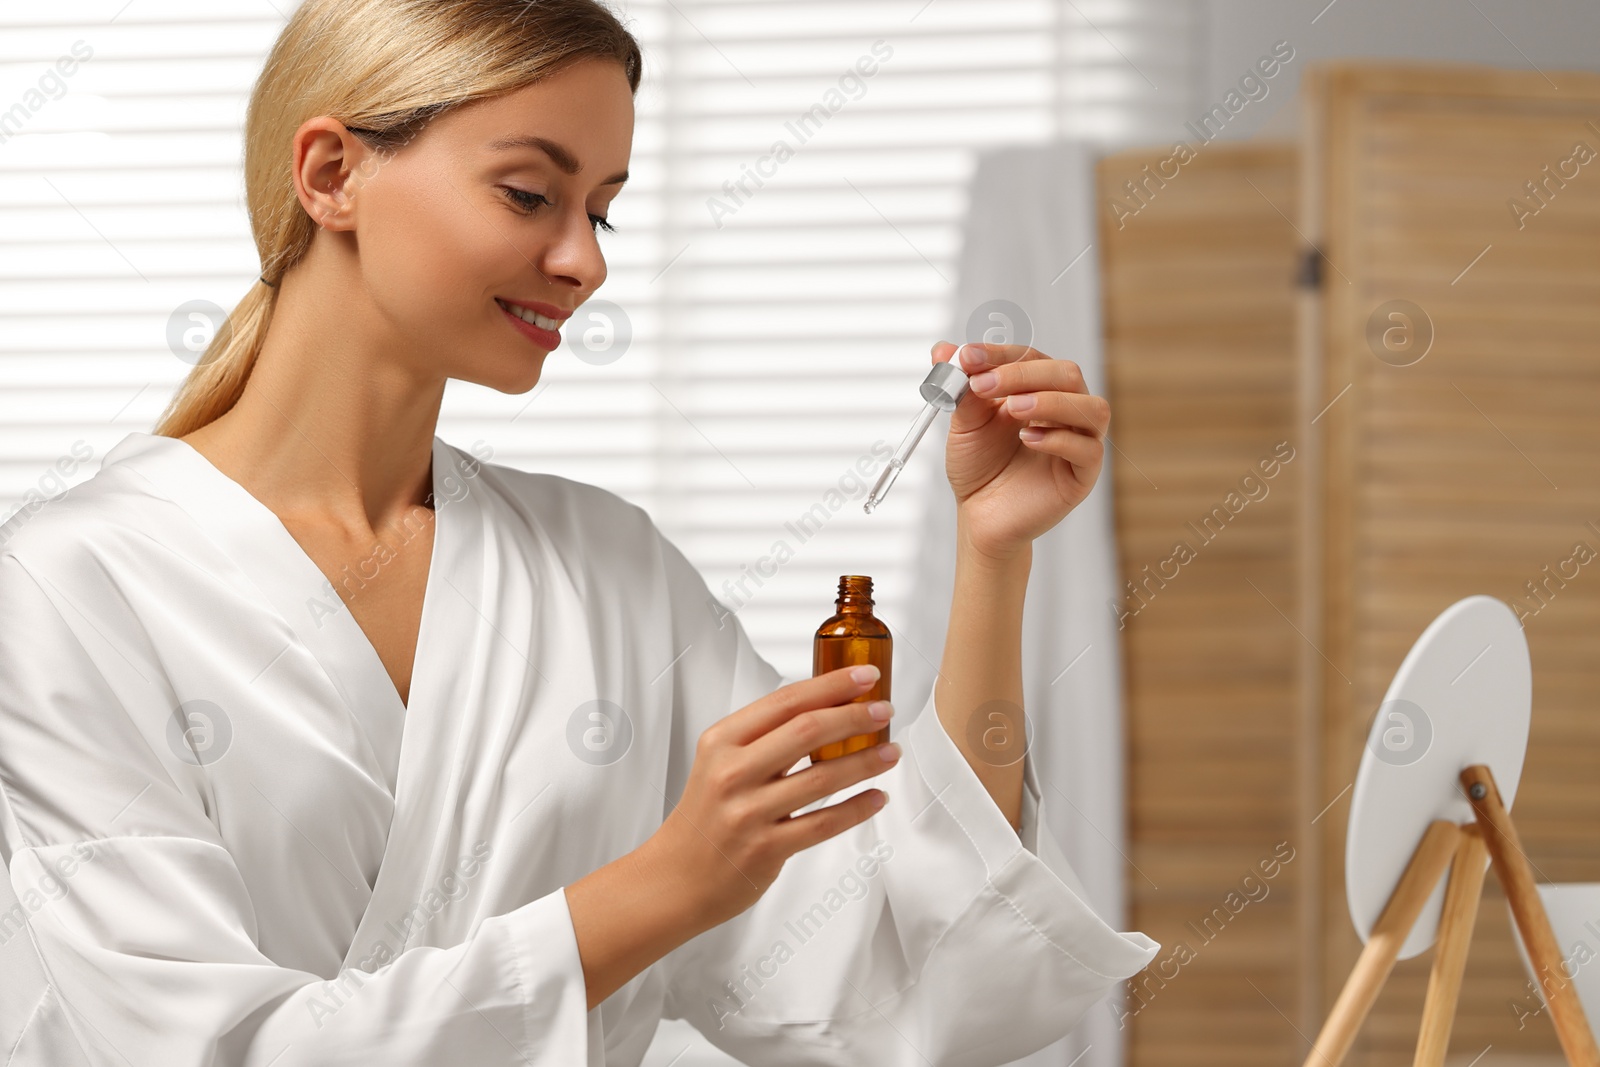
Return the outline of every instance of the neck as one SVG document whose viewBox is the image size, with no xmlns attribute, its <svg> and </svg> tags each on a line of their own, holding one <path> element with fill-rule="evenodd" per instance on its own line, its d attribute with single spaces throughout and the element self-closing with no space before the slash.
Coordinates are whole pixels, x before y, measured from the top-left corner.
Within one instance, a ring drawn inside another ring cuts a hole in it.
<svg viewBox="0 0 1600 1067">
<path fill-rule="evenodd" d="M 220 418 L 183 439 L 275 512 L 325 519 L 348 527 L 377 529 L 424 502 L 431 490 L 431 450 L 446 379 L 418 374 L 403 337 L 396 333 L 345 271 L 332 278 L 315 278 L 323 264 L 308 260 L 282 280 L 273 316 L 261 352 L 238 402 Z"/>
</svg>

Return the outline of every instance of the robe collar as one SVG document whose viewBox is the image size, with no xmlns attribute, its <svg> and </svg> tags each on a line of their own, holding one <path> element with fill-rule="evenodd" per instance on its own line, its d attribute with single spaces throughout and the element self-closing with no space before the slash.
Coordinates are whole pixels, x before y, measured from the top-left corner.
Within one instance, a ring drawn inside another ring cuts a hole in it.
<svg viewBox="0 0 1600 1067">
<path fill-rule="evenodd" d="M 434 436 L 431 454 L 435 530 L 408 705 L 403 704 L 374 647 L 320 570 L 272 511 L 183 440 L 133 432 L 107 454 L 102 468 L 124 467 L 183 509 L 284 620 L 295 639 L 307 647 L 373 743 L 373 760 L 383 768 L 393 801 L 389 831 L 366 909 L 346 949 L 344 966 L 370 969 L 429 936 L 423 925 L 408 922 L 420 893 L 458 860 L 463 849 L 463 790 L 473 778 L 469 748 L 482 742 L 472 709 L 484 700 L 478 668 L 488 649 L 505 640 L 491 619 L 495 590 L 489 585 L 494 487 L 478 459 Z"/>
<path fill-rule="evenodd" d="M 377 651 L 323 573 L 270 509 L 183 440 L 135 431 L 106 454 L 103 468 L 124 464 L 185 511 L 274 608 L 297 640 L 314 656 L 373 746 L 373 755 L 393 796 L 400 779 L 400 748 L 406 719 L 441 696 L 440 658 L 427 653 L 445 633 L 441 600 L 466 598 L 475 603 L 481 590 L 482 567 L 469 565 L 481 550 L 481 517 L 470 493 L 453 500 L 454 487 L 463 484 L 459 452 L 435 435 L 431 447 L 431 478 L 435 509 L 434 536 L 410 690 L 410 709 L 403 703 Z M 352 568 L 349 581 L 362 580 Z"/>
</svg>

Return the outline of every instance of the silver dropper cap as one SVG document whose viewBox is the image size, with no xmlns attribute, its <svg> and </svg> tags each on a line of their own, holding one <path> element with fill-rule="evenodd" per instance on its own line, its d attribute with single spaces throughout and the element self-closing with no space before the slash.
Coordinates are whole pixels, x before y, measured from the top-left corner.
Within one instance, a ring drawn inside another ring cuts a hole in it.
<svg viewBox="0 0 1600 1067">
<path fill-rule="evenodd" d="M 959 363 L 959 347 L 949 360 L 935 363 L 930 370 L 919 388 L 920 394 L 926 403 L 932 404 L 945 411 L 953 410 L 968 390 L 969 379 Z"/>
</svg>

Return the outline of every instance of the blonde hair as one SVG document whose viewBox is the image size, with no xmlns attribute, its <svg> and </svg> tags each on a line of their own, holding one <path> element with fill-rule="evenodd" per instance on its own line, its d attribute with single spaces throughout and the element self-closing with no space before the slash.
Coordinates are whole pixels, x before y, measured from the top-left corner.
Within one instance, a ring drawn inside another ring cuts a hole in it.
<svg viewBox="0 0 1600 1067">
<path fill-rule="evenodd" d="M 262 277 L 239 302 L 173 396 L 154 433 L 178 438 L 218 418 L 237 402 L 254 367 L 273 314 L 279 280 L 307 253 L 317 226 L 299 203 L 291 178 L 290 138 L 304 121 L 323 114 L 335 117 L 384 157 L 417 137 L 433 118 L 466 103 L 520 89 L 587 57 L 613 58 L 622 65 L 632 91 L 638 90 L 642 59 L 638 42 L 600 0 L 304 0 L 276 41 L 250 96 L 244 128 L 244 175 L 251 230 L 262 264 Z"/>
</svg>

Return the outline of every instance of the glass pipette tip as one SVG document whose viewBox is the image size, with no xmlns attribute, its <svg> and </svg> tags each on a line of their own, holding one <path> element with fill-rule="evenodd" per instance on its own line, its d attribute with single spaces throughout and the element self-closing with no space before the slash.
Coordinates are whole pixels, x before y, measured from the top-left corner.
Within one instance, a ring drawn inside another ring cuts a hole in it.
<svg viewBox="0 0 1600 1067">
<path fill-rule="evenodd" d="M 953 411 L 968 390 L 969 380 L 958 359 L 959 347 L 949 360 L 934 363 L 918 390 L 926 405 L 913 421 L 911 427 L 874 485 L 864 504 L 864 510 L 869 514 L 881 503 L 916 446 L 940 411 Z"/>
<path fill-rule="evenodd" d="M 915 448 L 941 409 L 937 404 L 929 401 L 914 419 L 908 432 L 880 475 L 864 504 L 864 511 L 869 514 L 877 504 L 881 503 Z"/>
</svg>

